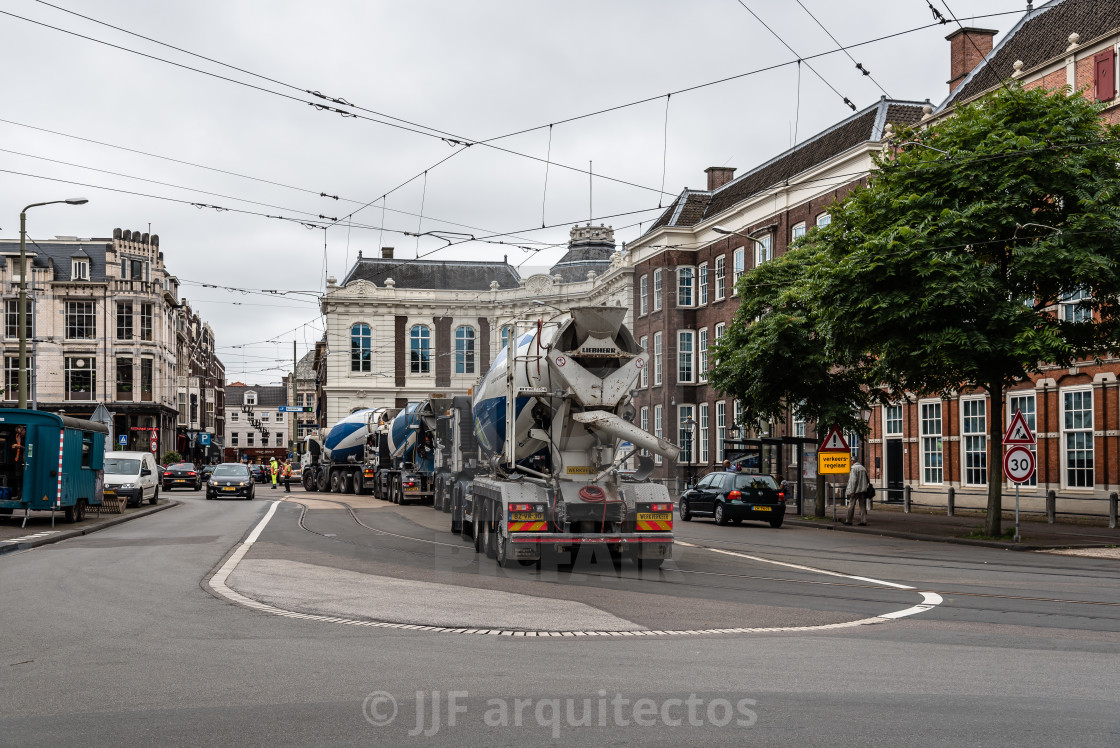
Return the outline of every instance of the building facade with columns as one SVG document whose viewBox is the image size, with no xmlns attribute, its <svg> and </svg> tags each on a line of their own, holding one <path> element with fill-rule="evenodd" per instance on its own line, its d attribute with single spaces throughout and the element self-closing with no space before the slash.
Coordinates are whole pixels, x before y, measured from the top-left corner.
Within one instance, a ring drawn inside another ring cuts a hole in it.
<svg viewBox="0 0 1120 748">
<path fill-rule="evenodd" d="M 329 278 L 327 291 L 321 298 L 321 309 L 326 321 L 326 336 L 315 357 L 319 382 L 319 426 L 325 429 L 355 410 L 370 407 L 401 407 L 408 402 L 467 393 L 481 378 L 519 320 L 547 318 L 573 304 L 629 305 L 633 270 L 626 255 L 616 250 L 610 226 L 574 226 L 567 254 L 548 273 L 522 278 L 507 261 L 439 261 L 395 258 L 392 248 L 383 248 L 378 258 L 359 258 L 340 284 Z"/>
</svg>

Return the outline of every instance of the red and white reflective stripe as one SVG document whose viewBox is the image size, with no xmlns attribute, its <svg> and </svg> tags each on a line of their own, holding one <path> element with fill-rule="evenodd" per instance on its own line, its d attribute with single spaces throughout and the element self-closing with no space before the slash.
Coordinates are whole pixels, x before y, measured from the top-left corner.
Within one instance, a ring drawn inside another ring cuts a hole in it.
<svg viewBox="0 0 1120 748">
<path fill-rule="evenodd" d="M 64 443 L 65 430 L 60 428 L 60 441 L 58 469 L 57 493 L 56 498 L 56 506 L 61 506 L 62 483 L 63 467 Z"/>
</svg>

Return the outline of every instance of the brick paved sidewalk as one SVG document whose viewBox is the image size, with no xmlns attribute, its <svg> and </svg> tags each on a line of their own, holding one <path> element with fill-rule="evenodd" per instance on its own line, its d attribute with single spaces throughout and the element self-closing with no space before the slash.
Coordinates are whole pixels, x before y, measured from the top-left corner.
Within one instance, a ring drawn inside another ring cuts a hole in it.
<svg viewBox="0 0 1120 748">
<path fill-rule="evenodd" d="M 932 541 L 971 544 L 1022 550 L 1036 550 L 1057 548 L 1095 547 L 1104 548 L 1120 546 L 1120 529 L 1109 529 L 1107 518 L 1095 519 L 1087 518 L 1047 525 L 1044 515 L 1020 515 L 1020 530 L 1023 542 L 1016 544 L 1009 535 L 1004 540 L 969 536 L 983 531 L 984 519 L 983 512 L 958 509 L 955 517 L 948 517 L 944 511 L 938 512 L 926 509 L 915 509 L 910 513 L 904 513 L 901 505 L 876 503 L 869 513 L 867 527 L 843 525 L 833 521 L 831 504 L 827 508 L 827 519 L 808 519 L 787 513 L 786 524 L 820 527 L 848 532 L 890 536 Z M 1014 528 L 1014 512 L 1003 512 L 1003 531 Z M 836 507 L 837 517 L 845 517 L 846 508 L 841 504 Z"/>
</svg>

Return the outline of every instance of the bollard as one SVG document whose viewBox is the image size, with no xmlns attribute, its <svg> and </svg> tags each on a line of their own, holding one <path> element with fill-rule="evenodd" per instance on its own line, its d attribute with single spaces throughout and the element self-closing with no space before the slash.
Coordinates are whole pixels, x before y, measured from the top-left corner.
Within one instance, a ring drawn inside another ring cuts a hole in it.
<svg viewBox="0 0 1120 748">
<path fill-rule="evenodd" d="M 1054 524 L 1056 520 L 1056 493 L 1053 489 L 1047 491 L 1046 496 L 1046 512 L 1048 524 Z"/>
<path fill-rule="evenodd" d="M 947 516 L 953 517 L 955 513 L 955 487 L 949 487 L 947 493 Z"/>
<path fill-rule="evenodd" d="M 1118 492 L 1112 492 L 1109 496 L 1109 527 L 1116 530 L 1118 522 Z"/>
<path fill-rule="evenodd" d="M 903 502 L 904 506 L 904 513 L 911 513 L 911 501 L 912 487 L 908 484 L 904 489 L 904 498 Z"/>
</svg>

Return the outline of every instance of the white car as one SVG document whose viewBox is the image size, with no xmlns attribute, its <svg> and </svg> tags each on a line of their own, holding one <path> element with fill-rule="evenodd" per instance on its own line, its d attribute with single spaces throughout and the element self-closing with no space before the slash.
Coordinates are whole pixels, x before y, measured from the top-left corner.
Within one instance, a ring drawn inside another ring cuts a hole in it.
<svg viewBox="0 0 1120 748">
<path fill-rule="evenodd" d="M 151 453 L 147 452 L 134 452 L 118 451 L 107 453 L 104 458 L 104 488 L 114 490 L 117 495 L 125 499 L 128 507 L 140 506 L 147 499 L 153 505 L 157 503 L 159 490 L 159 479 L 157 466 Z"/>
</svg>

